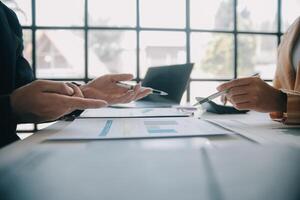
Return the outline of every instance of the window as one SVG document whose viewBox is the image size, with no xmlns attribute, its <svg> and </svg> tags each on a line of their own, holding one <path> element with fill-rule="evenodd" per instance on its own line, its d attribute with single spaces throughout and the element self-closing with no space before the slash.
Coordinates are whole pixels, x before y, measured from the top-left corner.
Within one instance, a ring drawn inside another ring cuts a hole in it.
<svg viewBox="0 0 300 200">
<path fill-rule="evenodd" d="M 24 41 L 25 45 L 24 54 L 31 64 L 37 78 L 45 78 L 60 81 L 69 80 L 86 82 L 104 73 L 113 73 L 128 72 L 134 74 L 136 82 L 142 80 L 148 67 L 152 66 L 191 62 L 195 63 L 191 81 L 184 98 L 188 101 L 194 101 L 195 96 L 205 96 L 213 92 L 215 87 L 219 84 L 237 77 L 248 76 L 259 71 L 263 79 L 270 82 L 273 78 L 276 62 L 277 46 L 283 33 L 292 22 L 299 16 L 300 0 L 209 0 L 76 0 L 53 0 L 49 1 L 37 0 L 4 0 L 3 2 L 16 11 L 24 30 Z"/>
</svg>

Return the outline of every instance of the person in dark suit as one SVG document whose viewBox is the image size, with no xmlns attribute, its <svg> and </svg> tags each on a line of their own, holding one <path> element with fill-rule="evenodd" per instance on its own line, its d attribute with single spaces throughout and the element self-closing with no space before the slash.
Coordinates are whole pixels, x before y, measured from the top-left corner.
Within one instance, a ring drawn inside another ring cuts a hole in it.
<svg viewBox="0 0 300 200">
<path fill-rule="evenodd" d="M 16 133 L 16 125 L 19 123 L 31 123 L 55 120 L 74 111 L 90 108 L 98 108 L 117 103 L 125 103 L 142 98 L 151 93 L 151 89 L 143 88 L 139 85 L 135 86 L 134 90 L 130 90 L 116 85 L 117 81 L 128 81 L 134 77 L 130 74 L 114 74 L 102 76 L 84 85 L 79 86 L 75 84 L 43 80 L 35 80 L 30 65 L 22 55 L 23 47 L 22 30 L 18 20 L 14 12 L 7 7 L 0 1 L 0 148 L 19 139 Z"/>
</svg>

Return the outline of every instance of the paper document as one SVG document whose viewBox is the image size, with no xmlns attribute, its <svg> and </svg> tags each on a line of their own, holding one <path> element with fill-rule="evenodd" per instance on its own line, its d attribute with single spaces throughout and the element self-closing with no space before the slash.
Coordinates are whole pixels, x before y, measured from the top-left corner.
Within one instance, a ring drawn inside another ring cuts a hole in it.
<svg viewBox="0 0 300 200">
<path fill-rule="evenodd" d="M 271 120 L 269 117 L 270 116 L 260 117 L 264 115 L 257 115 L 257 118 L 249 119 L 206 119 L 206 121 L 216 124 L 226 129 L 230 130 L 247 138 L 258 143 L 265 144 L 269 143 L 290 144 L 295 144 L 299 146 L 300 144 L 299 140 L 296 139 L 300 132 L 300 125 L 287 125 L 277 122 Z"/>
<path fill-rule="evenodd" d="M 136 138 L 159 137 L 175 137 L 198 136 L 219 135 L 232 134 L 232 132 L 205 121 L 190 117 L 182 118 L 130 118 L 108 119 L 95 118 L 85 119 L 77 119 L 64 129 L 49 138 L 50 139 L 102 139 L 125 138 Z"/>
<path fill-rule="evenodd" d="M 127 109 L 107 108 L 102 108 L 98 109 L 88 109 L 83 112 L 80 116 L 80 118 L 130 118 L 151 117 L 185 117 L 189 116 L 193 113 L 191 112 L 185 112 L 179 109 L 175 108 L 133 108 Z"/>
</svg>

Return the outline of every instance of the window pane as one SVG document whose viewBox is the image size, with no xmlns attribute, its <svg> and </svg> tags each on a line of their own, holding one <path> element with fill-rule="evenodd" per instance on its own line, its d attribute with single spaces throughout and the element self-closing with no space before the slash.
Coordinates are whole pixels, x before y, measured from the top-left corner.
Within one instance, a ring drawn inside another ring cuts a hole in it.
<svg viewBox="0 0 300 200">
<path fill-rule="evenodd" d="M 49 1 L 41 0 L 36 0 L 36 16 L 37 24 L 43 26 L 74 26 L 83 25 L 84 19 L 84 0 L 53 0 Z"/>
<path fill-rule="evenodd" d="M 96 26 L 123 26 L 132 27 L 136 26 L 136 0 L 108 0 L 110 1 L 104 0 L 89 0 L 88 4 L 89 6 L 89 25 Z"/>
<path fill-rule="evenodd" d="M 282 31 L 285 32 L 290 25 L 296 20 L 296 18 L 300 16 L 300 0 L 289 0 L 287 1 L 282 1 Z"/>
<path fill-rule="evenodd" d="M 179 32 L 168 32 L 154 31 L 152 32 L 141 32 L 140 58 L 141 64 L 140 62 L 141 70 L 141 77 L 145 77 L 144 76 L 149 66 L 156 66 L 176 64 L 186 63 L 186 42 L 185 33 Z"/>
<path fill-rule="evenodd" d="M 83 48 L 84 46 L 83 31 L 55 30 L 42 30 L 37 32 L 36 44 L 37 60 L 36 59 L 37 67 L 37 78 L 84 78 L 84 52 Z"/>
<path fill-rule="evenodd" d="M 212 33 L 191 33 L 191 59 L 195 64 L 194 69 L 192 73 L 192 78 L 233 78 L 234 70 L 234 51 L 233 36 L 232 34 Z"/>
<path fill-rule="evenodd" d="M 14 0 L 16 1 L 8 0 L 1 1 L 16 13 L 19 20 L 22 26 L 23 25 L 31 25 L 32 20 L 31 9 L 31 0 Z"/>
<path fill-rule="evenodd" d="M 90 31 L 89 34 L 89 77 L 93 78 L 103 74 L 112 73 L 131 73 L 136 75 L 136 33 L 133 31 Z"/>
<path fill-rule="evenodd" d="M 191 27 L 194 29 L 205 29 L 232 30 L 233 28 L 233 18 L 234 14 L 233 10 L 234 6 L 233 5 L 233 0 L 209 0 L 211 1 L 203 0 L 190 0 L 191 23 Z"/>
<path fill-rule="evenodd" d="M 239 35 L 238 38 L 238 76 L 249 76 L 255 73 L 260 73 L 260 76 L 265 79 L 273 79 L 275 72 L 276 65 L 277 47 L 277 36 L 255 35 Z"/>
<path fill-rule="evenodd" d="M 48 122 L 50 123 L 45 123 L 37 124 L 37 129 L 40 130 L 44 129 L 56 123 L 57 122 Z"/>
<path fill-rule="evenodd" d="M 141 0 L 140 3 L 141 25 L 143 27 L 149 27 L 170 28 L 181 28 L 185 27 L 185 0 Z"/>
<path fill-rule="evenodd" d="M 24 47 L 23 54 L 24 56 L 30 64 L 31 66 L 32 62 L 32 34 L 31 30 L 24 29 L 23 32 L 23 41 Z"/>
<path fill-rule="evenodd" d="M 221 84 L 225 82 L 205 81 L 192 81 L 190 86 L 191 92 L 191 100 L 190 98 L 191 104 L 197 103 L 196 102 L 195 98 L 198 97 L 206 97 L 218 91 L 215 89 Z M 221 102 L 220 98 L 216 98 L 216 99 L 212 100 L 217 103 L 221 103 Z"/>
<path fill-rule="evenodd" d="M 30 136 L 34 134 L 35 133 L 17 133 L 18 137 L 22 140 L 25 139 Z"/>
<path fill-rule="evenodd" d="M 277 31 L 277 0 L 239 0 L 238 3 L 238 28 L 239 30 L 250 31 L 264 31 L 268 32 Z"/>
<path fill-rule="evenodd" d="M 33 131 L 34 129 L 34 124 L 18 124 L 17 127 L 17 131 Z"/>
</svg>

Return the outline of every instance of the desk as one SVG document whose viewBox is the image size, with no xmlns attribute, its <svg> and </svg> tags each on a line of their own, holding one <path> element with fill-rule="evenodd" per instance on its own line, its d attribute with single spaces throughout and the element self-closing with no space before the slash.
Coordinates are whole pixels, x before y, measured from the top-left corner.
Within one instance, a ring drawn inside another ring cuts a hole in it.
<svg viewBox="0 0 300 200">
<path fill-rule="evenodd" d="M 224 118 L 241 121 L 245 123 L 256 124 L 260 127 L 254 132 L 248 129 L 243 135 L 233 135 L 217 136 L 202 138 L 188 138 L 144 140 L 140 140 L 124 141 L 120 140 L 112 141 L 88 141 L 56 142 L 49 142 L 45 141 L 50 135 L 55 133 L 67 126 L 70 122 L 60 121 L 49 127 L 23 140 L 10 145 L 0 150 L 0 173 L 10 168 L 14 168 L 22 160 L 27 157 L 29 153 L 36 150 L 46 149 L 48 151 L 68 150 L 73 151 L 78 151 L 95 148 L 100 155 L 107 155 L 108 152 L 112 154 L 104 158 L 110 162 L 109 157 L 124 159 L 123 153 L 126 155 L 127 150 L 141 151 L 137 158 L 143 159 L 143 150 L 155 149 L 159 150 L 164 149 L 180 149 L 178 156 L 182 153 L 189 155 L 195 153 L 194 150 L 203 147 L 210 149 L 226 149 L 227 147 L 242 146 L 251 146 L 256 139 L 258 143 L 267 144 L 280 144 L 299 147 L 300 141 L 299 129 L 293 129 L 287 130 L 283 133 L 275 133 L 273 128 L 270 132 L 269 127 L 278 127 L 282 126 L 275 122 L 269 120 L 267 114 L 263 114 L 251 112 L 249 114 L 243 115 L 217 115 L 205 113 L 200 117 L 207 119 L 224 119 Z M 77 199 L 72 196 L 67 196 L 72 193 L 70 191 L 61 196 L 52 196 L 42 199 Z M 183 156 L 183 163 L 181 167 L 192 165 L 192 162 L 197 162 L 191 157 L 187 156 Z M 219 196 L 212 195 L 204 191 L 202 198 L 210 197 L 207 199 L 224 199 Z M 194 196 L 185 194 L 187 198 L 177 196 L 176 199 L 200 199 Z M 149 170 L 149 174 L 153 169 L 144 163 L 141 163 L 141 167 L 145 170 Z M 93 192 L 85 194 L 86 199 L 96 199 Z M 154 160 L 158 154 L 148 155 L 148 151 L 144 154 Z M 174 159 L 174 163 L 180 164 L 176 155 L 173 159 L 170 153 L 170 160 Z M 7 194 L 11 199 L 18 199 L 20 196 Z M 33 196 L 32 199 L 41 199 L 40 194 L 33 193 L 37 196 Z M 200 184 L 205 188 L 207 184 L 197 182 L 189 184 Z M 151 196 L 143 197 L 143 199 L 154 199 L 155 195 Z M 178 180 L 184 181 L 186 178 L 179 175 Z M 178 175 L 170 169 L 172 177 Z M 55 167 L 62 168 L 65 166 L 61 163 Z M 76 183 L 65 182 L 62 180 L 63 183 L 72 185 Z M 251 138 L 247 140 L 248 134 L 253 134 Z M 110 166 L 104 166 L 106 170 L 110 170 Z M 116 152 L 116 149 L 119 149 L 124 153 Z M 186 192 L 196 188 L 187 188 Z M 167 195 L 160 199 L 169 199 Z M 128 180 L 132 177 L 122 177 Z M 154 177 L 161 181 L 166 181 L 158 178 L 160 177 Z M 48 193 L 53 193 L 50 187 Z M 51 177 L 43 181 L 47 182 Z M 169 167 L 167 162 L 165 167 Z M 116 172 L 116 176 L 121 175 Z M 115 177 L 110 177 L 112 181 Z M 264 125 L 261 124 L 262 119 Z M 131 198 L 135 196 L 127 196 Z M 137 166 L 137 173 L 139 171 Z M 23 169 L 16 169 L 18 171 Z M 79 182 L 83 180 L 76 180 Z M 87 169 L 81 169 L 84 171 Z M 152 176 L 150 173 L 148 176 Z M 85 178 L 81 176 L 79 178 Z M 151 182 L 147 182 L 149 185 Z M 213 182 L 208 184 L 214 184 Z M 175 188 L 169 188 L 175 190 Z M 136 196 L 140 198 L 142 196 Z M 127 153 L 132 154 L 133 152 Z M 67 188 L 70 189 L 69 185 Z"/>
</svg>

